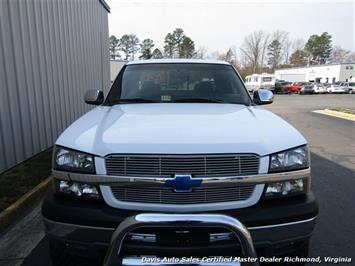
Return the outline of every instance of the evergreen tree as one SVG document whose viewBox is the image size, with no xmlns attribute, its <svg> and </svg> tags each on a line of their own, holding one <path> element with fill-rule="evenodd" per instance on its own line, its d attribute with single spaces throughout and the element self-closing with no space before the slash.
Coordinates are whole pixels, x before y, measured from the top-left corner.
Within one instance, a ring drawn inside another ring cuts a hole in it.
<svg viewBox="0 0 355 266">
<path fill-rule="evenodd" d="M 154 46 L 154 44 L 153 40 L 152 40 L 148 38 L 148 39 L 143 40 L 141 44 L 140 43 L 141 52 L 141 56 L 138 58 L 143 59 L 150 59 L 152 56 L 152 50 Z"/>
<path fill-rule="evenodd" d="M 184 36 L 183 40 L 180 46 L 179 47 L 179 58 L 191 58 L 194 56 L 195 52 L 195 46 L 193 41 L 188 37 Z"/>
<path fill-rule="evenodd" d="M 154 49 L 152 53 L 152 57 L 151 58 L 155 59 L 159 59 L 163 58 L 163 55 L 161 51 L 157 48 L 155 49 Z"/>
<path fill-rule="evenodd" d="M 332 36 L 326 32 L 325 32 L 320 35 L 312 35 L 308 40 L 305 46 L 305 50 L 310 54 L 310 56 L 309 60 L 311 64 L 323 64 L 327 62 L 331 59 L 332 51 Z"/>
<path fill-rule="evenodd" d="M 280 42 L 277 40 L 273 40 L 268 46 L 267 48 L 268 64 L 271 68 L 273 70 L 274 70 L 278 67 L 280 63 L 282 58 L 281 57 L 282 46 Z"/>
</svg>

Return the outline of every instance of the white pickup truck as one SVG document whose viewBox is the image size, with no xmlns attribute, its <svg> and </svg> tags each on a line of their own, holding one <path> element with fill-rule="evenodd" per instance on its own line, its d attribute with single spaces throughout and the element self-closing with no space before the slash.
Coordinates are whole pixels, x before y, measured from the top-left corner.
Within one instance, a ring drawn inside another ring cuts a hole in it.
<svg viewBox="0 0 355 266">
<path fill-rule="evenodd" d="M 153 212 L 153 220 L 171 214 L 175 217 L 190 217 L 219 214 L 238 219 L 250 233 L 258 256 L 307 256 L 309 239 L 314 228 L 318 210 L 318 204 L 311 190 L 310 158 L 306 140 L 296 129 L 279 117 L 259 105 L 272 103 L 274 95 L 268 90 L 257 90 L 251 98 L 236 70 L 229 63 L 218 61 L 170 59 L 129 62 L 121 70 L 106 98 L 101 90 L 90 90 L 85 96 L 85 102 L 98 106 L 85 114 L 64 131 L 56 142 L 53 157 L 53 190 L 43 202 L 42 212 L 54 265 L 65 265 L 85 256 L 91 262 L 102 263 L 115 230 L 129 217 Z M 204 228 L 189 227 L 190 223 L 185 226 L 173 227 L 150 226 L 136 229 L 126 235 L 122 248 L 123 256 L 184 256 L 237 255 L 236 246 L 238 242 L 232 233 L 222 227 Z"/>
</svg>

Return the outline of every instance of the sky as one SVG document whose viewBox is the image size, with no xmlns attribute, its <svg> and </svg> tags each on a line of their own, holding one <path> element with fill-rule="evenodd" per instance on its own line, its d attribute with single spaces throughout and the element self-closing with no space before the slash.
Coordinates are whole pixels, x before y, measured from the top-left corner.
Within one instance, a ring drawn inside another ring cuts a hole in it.
<svg viewBox="0 0 355 266">
<path fill-rule="evenodd" d="M 239 48 L 242 44 L 244 37 L 254 31 L 261 30 L 271 33 L 277 30 L 288 31 L 290 39 L 302 39 L 307 40 L 311 34 L 320 34 L 325 31 L 332 35 L 333 45 L 337 45 L 355 52 L 355 22 L 354 18 L 355 12 L 355 1 L 321 1 L 317 0 L 309 1 L 303 0 L 299 1 L 263 0 L 256 1 L 236 0 L 219 0 L 175 0 L 171 1 L 141 0 L 106 0 L 111 9 L 109 16 L 109 33 L 120 37 L 124 34 L 135 33 L 141 40 L 151 37 L 158 48 L 163 48 L 165 35 L 178 27 L 183 28 L 185 34 L 193 40 L 196 48 L 205 47 L 210 53 L 215 51 L 225 52 L 231 47 Z"/>
</svg>

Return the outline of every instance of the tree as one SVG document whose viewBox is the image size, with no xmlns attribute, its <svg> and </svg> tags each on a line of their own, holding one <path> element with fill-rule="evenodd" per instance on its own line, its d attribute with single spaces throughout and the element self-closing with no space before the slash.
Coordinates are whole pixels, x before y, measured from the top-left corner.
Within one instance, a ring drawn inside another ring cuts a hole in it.
<svg viewBox="0 0 355 266">
<path fill-rule="evenodd" d="M 203 46 L 200 46 L 196 52 L 195 53 L 194 57 L 198 59 L 202 59 L 206 58 L 207 50 L 207 48 Z"/>
<path fill-rule="evenodd" d="M 332 58 L 332 62 L 336 63 L 351 62 L 351 51 L 349 50 L 344 49 L 339 46 L 335 46 L 333 49 Z"/>
<path fill-rule="evenodd" d="M 235 48 L 229 48 L 227 52 L 226 53 L 218 54 L 217 58 L 220 60 L 223 60 L 229 63 L 235 67 L 239 69 L 240 67 L 238 60 L 237 60 Z"/>
<path fill-rule="evenodd" d="M 290 62 L 292 66 L 297 67 L 306 66 L 308 62 L 307 61 L 307 54 L 304 50 L 298 49 L 292 53 L 290 58 Z"/>
<path fill-rule="evenodd" d="M 312 35 L 308 40 L 305 46 L 305 50 L 310 54 L 310 56 L 309 60 L 311 64 L 323 64 L 329 61 L 331 57 L 332 51 L 332 39 L 331 35 L 326 32 L 324 32 L 320 35 Z"/>
<path fill-rule="evenodd" d="M 300 38 L 296 39 L 295 38 L 292 42 L 292 47 L 294 51 L 299 50 L 303 50 L 305 46 L 305 42 L 306 43 L 304 39 Z"/>
<path fill-rule="evenodd" d="M 264 32 L 260 30 L 252 33 L 245 37 L 241 48 L 240 49 L 243 56 L 244 56 L 245 66 L 249 66 L 253 73 L 255 73 L 259 70 L 262 59 L 262 55 L 265 44 L 265 39 L 267 38 L 267 34 Z"/>
<path fill-rule="evenodd" d="M 150 59 L 152 56 L 152 50 L 154 46 L 154 41 L 148 38 L 146 39 L 144 39 L 140 45 L 141 51 L 141 56 L 138 58 L 143 59 Z"/>
<path fill-rule="evenodd" d="M 195 46 L 193 41 L 188 37 L 184 36 L 182 42 L 178 47 L 179 58 L 191 58 L 194 56 L 195 52 Z"/>
<path fill-rule="evenodd" d="M 167 57 L 172 58 L 174 56 L 175 48 L 175 39 L 172 33 L 168 33 L 165 38 L 164 41 L 165 45 L 164 46 L 164 52 L 166 56 Z"/>
<path fill-rule="evenodd" d="M 273 48 L 276 48 L 276 54 L 274 54 L 274 64 L 271 65 L 272 70 L 273 70 L 277 67 L 281 67 L 279 66 L 283 63 L 288 63 L 291 43 L 289 39 L 289 33 L 285 31 L 279 30 L 277 30 L 272 34 L 271 39 L 272 40 L 267 46 L 268 59 L 267 62 L 270 67 L 270 50 L 271 48 L 272 50 L 272 46 L 277 45 Z"/>
<path fill-rule="evenodd" d="M 127 60 L 129 59 L 130 53 L 130 46 L 131 48 L 130 38 L 128 34 L 126 34 L 122 36 L 120 40 L 120 50 L 124 53 L 125 57 L 124 59 Z"/>
<path fill-rule="evenodd" d="M 290 54 L 292 50 L 291 49 L 292 45 L 292 41 L 291 40 L 287 38 L 287 39 L 284 44 L 283 51 L 284 49 L 284 65 L 288 65 L 290 60 Z"/>
<path fill-rule="evenodd" d="M 130 37 L 131 51 L 130 51 L 132 56 L 132 60 L 134 60 L 134 58 L 135 54 L 139 51 L 140 47 L 139 46 L 139 42 L 140 42 L 138 37 L 136 35 L 132 34 L 130 34 L 129 37 Z"/>
<path fill-rule="evenodd" d="M 163 55 L 161 51 L 157 48 L 153 50 L 151 58 L 155 59 L 159 59 L 163 58 Z"/>
<path fill-rule="evenodd" d="M 272 68 L 270 69 L 274 70 L 278 67 L 281 62 L 281 58 L 282 44 L 276 39 L 275 38 L 269 45 L 267 49 L 268 51 L 267 56 L 268 54 L 268 65 Z"/>
<path fill-rule="evenodd" d="M 125 60 L 128 60 L 129 58 L 132 60 L 134 60 L 134 56 L 139 49 L 139 39 L 136 35 L 132 34 L 126 34 L 122 36 L 120 40 L 120 49 L 125 55 Z"/>
<path fill-rule="evenodd" d="M 270 34 L 266 33 L 264 33 L 265 35 L 264 34 L 264 39 L 261 45 L 261 54 L 260 67 L 263 68 L 264 66 L 265 61 L 266 57 L 268 42 L 269 42 Z"/>
<path fill-rule="evenodd" d="M 180 58 L 180 55 L 182 55 L 183 43 L 186 37 L 184 32 L 183 29 L 179 28 L 176 28 L 173 32 L 172 34 L 174 39 L 175 47 L 177 54 Z"/>
<path fill-rule="evenodd" d="M 111 35 L 109 39 L 109 48 L 110 58 L 114 60 L 118 58 L 120 58 L 120 54 L 118 52 L 120 40 L 115 37 L 117 36 Z"/>
<path fill-rule="evenodd" d="M 168 33 L 165 38 L 164 41 L 165 45 L 164 46 L 164 52 L 166 57 L 172 57 L 170 58 L 181 57 L 190 58 L 194 56 L 195 54 L 195 47 L 194 43 L 191 38 L 185 35 L 184 31 L 180 28 L 176 28 L 172 33 Z"/>
<path fill-rule="evenodd" d="M 165 38 L 164 43 L 165 41 L 164 51 L 167 57 L 169 57 L 173 58 L 181 55 L 182 53 L 181 51 L 183 42 L 186 36 L 185 35 L 183 29 L 179 28 L 176 28 L 172 33 L 168 33 Z"/>
</svg>

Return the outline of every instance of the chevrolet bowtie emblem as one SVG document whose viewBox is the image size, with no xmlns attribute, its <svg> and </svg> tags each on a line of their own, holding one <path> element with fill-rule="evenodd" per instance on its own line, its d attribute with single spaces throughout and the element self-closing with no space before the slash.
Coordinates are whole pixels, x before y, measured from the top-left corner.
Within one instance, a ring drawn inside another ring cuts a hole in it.
<svg viewBox="0 0 355 266">
<path fill-rule="evenodd" d="M 167 180 L 164 185 L 164 187 L 173 188 L 175 192 L 189 192 L 193 189 L 191 188 L 199 187 L 201 186 L 202 180 L 203 179 L 199 179 L 191 178 L 193 177 L 189 174 L 176 174 L 173 180 Z"/>
</svg>

